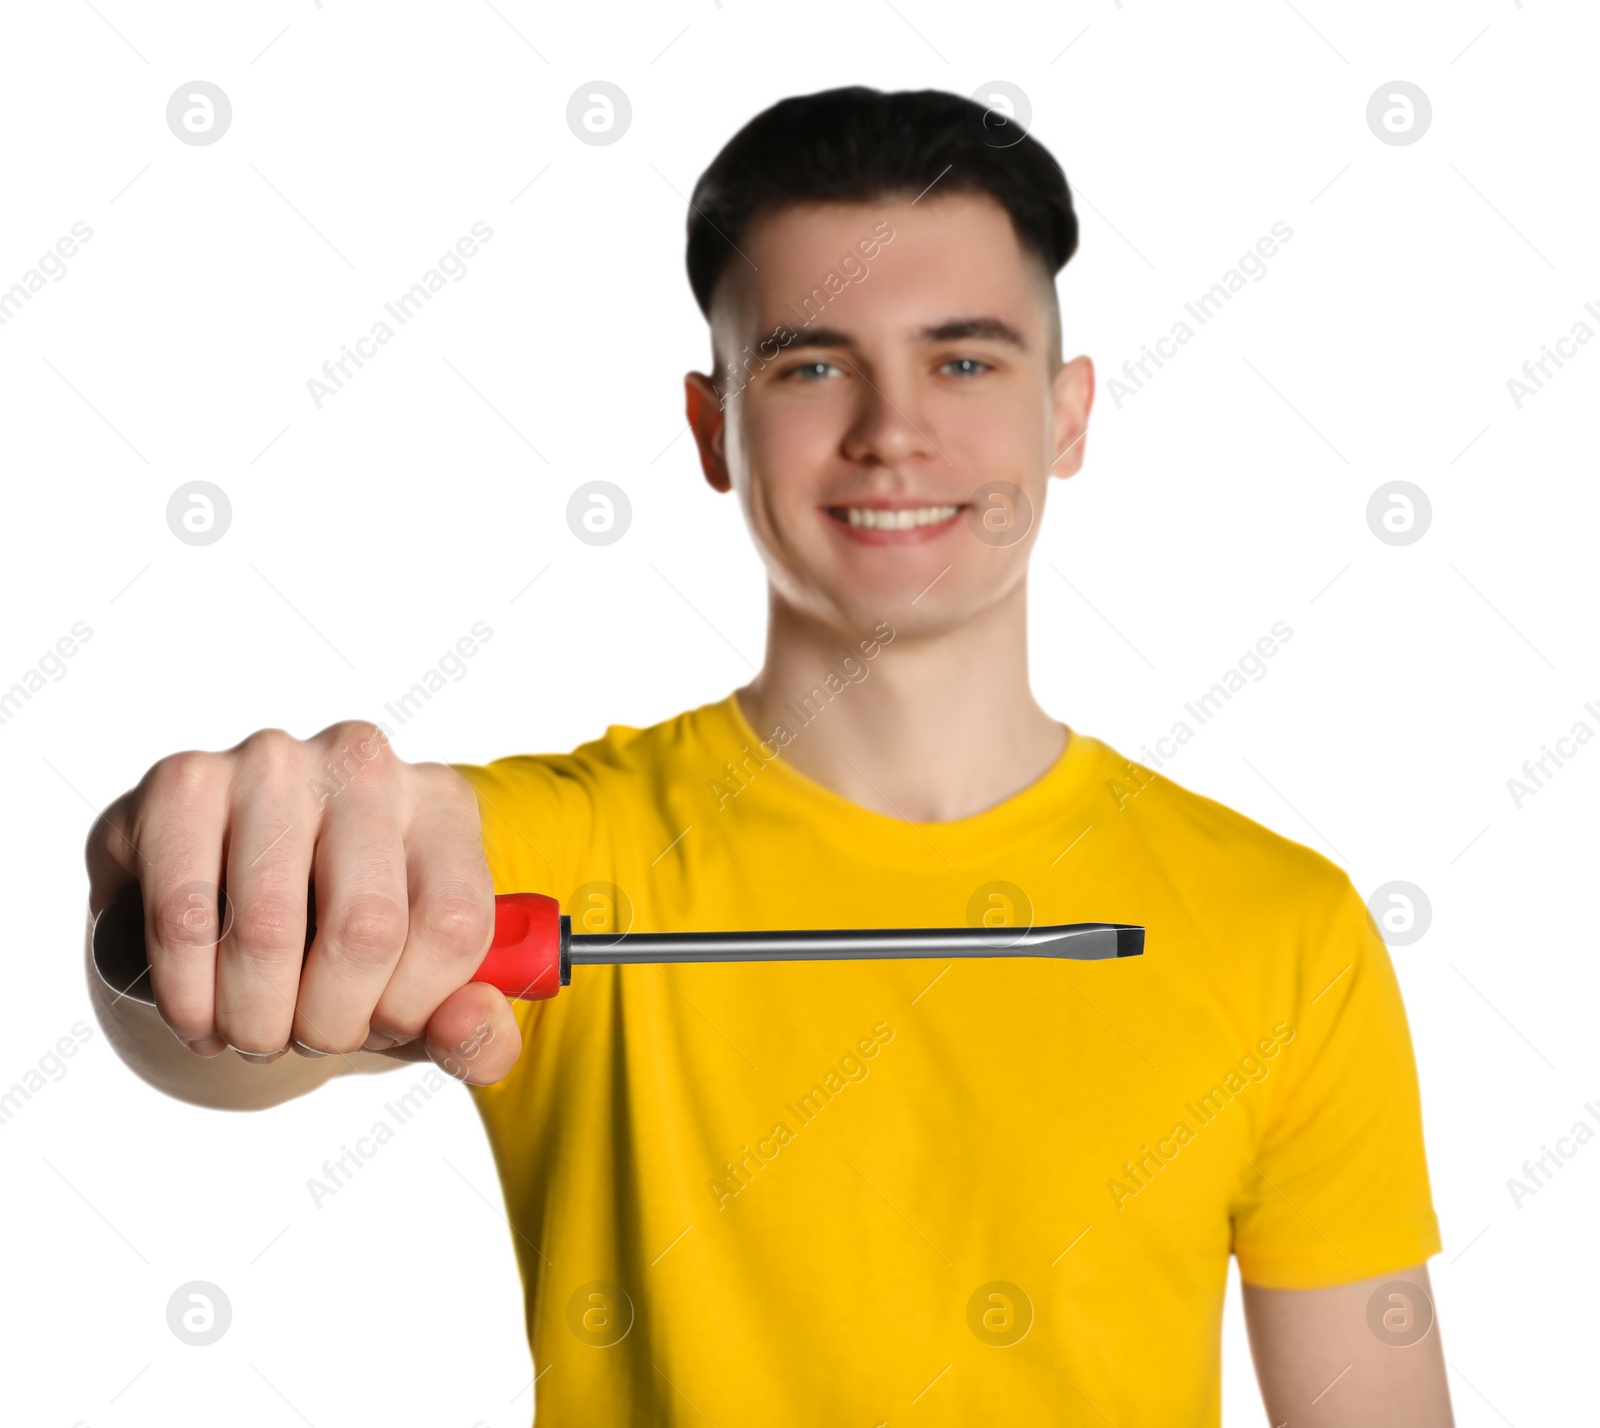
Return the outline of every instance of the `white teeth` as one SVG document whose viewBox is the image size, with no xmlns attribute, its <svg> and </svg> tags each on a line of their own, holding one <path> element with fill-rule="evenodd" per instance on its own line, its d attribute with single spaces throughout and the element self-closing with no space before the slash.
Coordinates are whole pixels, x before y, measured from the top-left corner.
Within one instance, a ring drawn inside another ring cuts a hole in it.
<svg viewBox="0 0 1600 1428">
<path fill-rule="evenodd" d="M 919 508 L 905 508 L 894 510 L 872 507 L 850 506 L 845 508 L 849 525 L 856 527 L 903 530 L 943 522 L 955 515 L 960 508 L 954 504 Z"/>
</svg>

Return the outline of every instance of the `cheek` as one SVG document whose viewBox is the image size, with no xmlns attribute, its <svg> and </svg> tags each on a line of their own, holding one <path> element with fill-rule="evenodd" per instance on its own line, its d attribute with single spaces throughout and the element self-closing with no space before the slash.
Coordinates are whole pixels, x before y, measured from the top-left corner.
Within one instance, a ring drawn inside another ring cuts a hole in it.
<svg viewBox="0 0 1600 1428">
<path fill-rule="evenodd" d="M 1005 480 L 1031 491 L 1040 483 L 1050 456 L 1042 454 L 1042 445 L 1050 433 L 1041 427 L 1037 405 L 1019 393 L 1005 393 L 986 400 L 954 404 L 941 415 L 938 440 L 943 454 L 959 468 L 971 473 L 975 485 L 994 480 Z"/>
<path fill-rule="evenodd" d="M 752 407 L 745 412 L 740 434 L 742 467 L 748 473 L 751 506 L 781 517 L 784 512 L 810 506 L 817 491 L 838 459 L 841 436 L 840 417 L 826 402 L 775 403 L 763 409 Z"/>
<path fill-rule="evenodd" d="M 809 472 L 837 451 L 842 434 L 843 412 L 840 402 L 827 400 L 819 394 L 809 394 L 810 400 L 790 402 L 777 401 L 762 405 L 752 404 L 747 425 L 750 456 L 766 470 Z"/>
</svg>

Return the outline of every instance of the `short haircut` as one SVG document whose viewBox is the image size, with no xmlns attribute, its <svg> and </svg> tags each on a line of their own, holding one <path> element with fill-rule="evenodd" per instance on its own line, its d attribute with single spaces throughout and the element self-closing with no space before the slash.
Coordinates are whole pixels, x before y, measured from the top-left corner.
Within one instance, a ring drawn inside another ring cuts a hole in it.
<svg viewBox="0 0 1600 1428">
<path fill-rule="evenodd" d="M 1021 248 L 1038 261 L 1051 292 L 1051 327 L 1060 343 L 1053 279 L 1076 250 L 1078 228 L 1070 191 L 1061 167 L 1045 147 L 1027 133 L 1011 142 L 993 113 L 972 99 L 939 90 L 885 92 L 860 85 L 782 99 L 750 120 L 726 144 L 698 180 L 690 202 L 686 260 L 690 284 L 699 307 L 709 322 L 715 289 L 750 224 L 759 214 L 791 205 L 821 202 L 858 203 L 887 198 L 916 198 L 932 187 L 936 194 L 987 194 L 1008 213 Z"/>
</svg>

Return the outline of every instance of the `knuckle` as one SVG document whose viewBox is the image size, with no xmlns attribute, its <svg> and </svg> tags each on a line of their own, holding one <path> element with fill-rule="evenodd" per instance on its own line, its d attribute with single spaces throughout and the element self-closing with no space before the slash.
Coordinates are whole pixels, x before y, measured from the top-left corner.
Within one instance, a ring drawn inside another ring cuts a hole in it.
<svg viewBox="0 0 1600 1428">
<path fill-rule="evenodd" d="M 286 760 L 297 753 L 301 742 L 282 728 L 270 727 L 254 731 L 238 744 L 238 750 L 253 757 L 271 761 Z"/>
<path fill-rule="evenodd" d="M 173 804 L 181 808 L 193 805 L 222 777 L 222 760 L 217 754 L 200 751 L 184 751 L 169 755 L 157 761 L 146 774 L 141 790 L 140 809 L 147 809 L 153 805 Z"/>
<path fill-rule="evenodd" d="M 380 727 L 370 720 L 351 719 L 338 722 L 328 732 L 329 740 L 338 747 L 349 747 L 364 763 L 372 763 L 395 758 L 392 748 L 387 736 Z"/>
<path fill-rule="evenodd" d="M 357 895 L 344 902 L 332 918 L 332 941 L 336 953 L 349 961 L 364 964 L 383 964 L 395 958 L 404 946 L 408 928 L 408 917 L 404 903 L 386 894 L 373 892 Z"/>
<path fill-rule="evenodd" d="M 298 962 L 304 948 L 305 905 L 273 892 L 259 892 L 247 901 L 233 906 L 232 939 L 239 953 L 254 962 L 274 968 L 292 960 Z"/>
<path fill-rule="evenodd" d="M 251 780 L 273 786 L 286 785 L 296 777 L 305 761 L 303 743 L 279 727 L 254 731 L 242 741 L 236 751 L 239 762 L 247 767 Z"/>
<path fill-rule="evenodd" d="M 309 783 L 318 794 L 319 806 L 331 797 L 353 787 L 359 790 L 356 796 L 361 802 L 376 806 L 393 799 L 392 788 L 387 780 L 401 764 L 382 729 L 370 721 L 346 720 L 331 726 L 316 736 L 311 745 L 315 770 Z"/>
<path fill-rule="evenodd" d="M 467 960 L 481 956 L 490 941 L 494 926 L 493 895 L 460 885 L 430 896 L 421 910 L 422 932 L 432 945 L 452 960 Z"/>
<path fill-rule="evenodd" d="M 169 951 L 196 950 L 214 947 L 218 939 L 218 910 L 216 901 L 212 894 L 192 885 L 178 888 L 158 901 L 152 919 L 156 942 L 161 949 Z"/>
</svg>

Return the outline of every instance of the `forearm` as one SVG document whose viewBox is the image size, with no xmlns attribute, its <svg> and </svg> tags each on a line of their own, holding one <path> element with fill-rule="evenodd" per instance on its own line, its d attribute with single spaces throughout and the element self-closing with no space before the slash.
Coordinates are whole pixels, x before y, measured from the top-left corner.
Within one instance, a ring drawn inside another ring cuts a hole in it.
<svg viewBox="0 0 1600 1428">
<path fill-rule="evenodd" d="M 179 1100 L 216 1109 L 243 1110 L 262 1109 L 303 1095 L 338 1075 L 375 1072 L 391 1068 L 397 1061 L 426 1057 L 426 1048 L 419 1042 L 399 1049 L 403 1055 L 356 1052 L 350 1055 L 308 1058 L 290 1053 L 267 1065 L 249 1063 L 231 1051 L 212 1057 L 197 1056 L 179 1041 L 154 1007 L 117 994 L 107 987 L 93 966 L 92 953 L 86 937 L 85 971 L 92 1008 L 110 1045 L 135 1074 L 151 1086 Z"/>
</svg>

